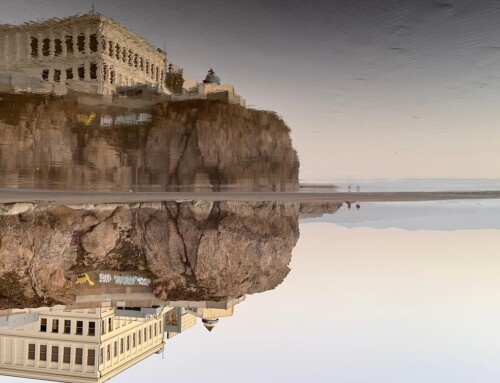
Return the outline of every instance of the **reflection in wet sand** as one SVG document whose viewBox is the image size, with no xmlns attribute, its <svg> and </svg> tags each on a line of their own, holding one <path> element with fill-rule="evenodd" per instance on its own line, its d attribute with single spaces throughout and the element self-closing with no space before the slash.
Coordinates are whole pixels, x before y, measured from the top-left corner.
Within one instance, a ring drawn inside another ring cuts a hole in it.
<svg viewBox="0 0 500 383">
<path fill-rule="evenodd" d="M 194 188 L 217 191 L 226 189 L 282 191 L 298 189 L 298 157 L 291 144 L 288 126 L 273 113 L 248 109 L 242 106 L 204 100 L 173 102 L 166 101 L 146 107 L 132 108 L 113 104 L 91 103 L 81 96 L 54 97 L 19 94 L 1 94 L 0 106 L 0 186 L 8 188 L 110 190 L 190 190 Z"/>
<path fill-rule="evenodd" d="M 207 330 L 212 331 L 222 317 L 228 317 L 233 315 L 235 305 L 243 301 L 244 297 L 222 302 L 170 302 L 166 305 L 149 307 L 105 307 L 107 302 L 102 302 L 103 307 L 74 309 L 70 307 L 58 306 L 50 308 L 45 307 L 34 309 L 13 309 L 0 311 L 0 374 L 12 376 L 67 382 L 103 382 L 115 376 L 131 366 L 154 354 L 163 351 L 167 340 L 193 327 L 199 318 Z"/>
<path fill-rule="evenodd" d="M 298 238 L 298 221 L 300 210 L 299 204 L 223 202 L 199 202 L 124 205 L 58 206 L 36 207 L 30 204 L 8 205 L 1 216 L 0 235 L 2 239 L 0 254 L 2 265 L 0 284 L 10 286 L 9 290 L 2 289 L 1 306 L 6 308 L 58 303 L 74 303 L 77 290 L 89 285 L 81 282 L 81 274 L 87 273 L 98 288 L 103 284 L 98 274 L 116 275 L 120 273 L 152 281 L 148 286 L 161 300 L 212 300 L 229 299 L 274 288 L 287 276 L 292 250 Z"/>
<path fill-rule="evenodd" d="M 243 301 L 246 295 L 272 289 L 281 283 L 288 273 L 292 250 L 298 238 L 298 219 L 336 211 L 341 205 L 325 205 L 252 202 L 198 202 L 123 205 L 55 206 L 38 207 L 31 204 L 3 205 L 0 217 L 0 234 L 2 239 L 0 281 L 0 304 L 3 309 L 0 313 L 0 374 L 22 377 L 75 382 L 99 382 L 107 380 L 152 354 L 161 352 L 168 340 L 192 327 L 199 321 L 211 332 L 221 319 L 234 315 L 234 306 Z"/>
</svg>

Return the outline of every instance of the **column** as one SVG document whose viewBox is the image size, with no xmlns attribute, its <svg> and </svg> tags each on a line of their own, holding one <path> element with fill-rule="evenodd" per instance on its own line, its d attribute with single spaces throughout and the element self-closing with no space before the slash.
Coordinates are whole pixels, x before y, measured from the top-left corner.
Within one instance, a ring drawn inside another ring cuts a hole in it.
<svg viewBox="0 0 500 383">
<path fill-rule="evenodd" d="M 85 47 L 84 52 L 85 50 L 85 55 L 88 56 L 91 54 L 90 45 L 90 33 L 88 29 L 84 31 L 85 39 Z"/>
<path fill-rule="evenodd" d="M 14 42 L 14 44 L 15 58 L 17 64 L 19 62 L 21 57 L 20 53 L 20 33 L 18 32 L 15 33 Z"/>
<path fill-rule="evenodd" d="M 8 39 L 7 35 L 4 35 L 2 39 L 2 49 L 1 53 L 2 57 L 1 60 L 3 65 L 7 65 L 8 61 L 7 55 L 8 49 Z"/>
<path fill-rule="evenodd" d="M 30 33 L 26 33 L 25 36 L 25 56 L 29 62 L 30 61 L 32 60 L 31 53 L 31 37 Z"/>
<path fill-rule="evenodd" d="M 55 38 L 53 33 L 51 32 L 49 35 L 49 58 L 53 60 L 55 56 Z"/>
</svg>

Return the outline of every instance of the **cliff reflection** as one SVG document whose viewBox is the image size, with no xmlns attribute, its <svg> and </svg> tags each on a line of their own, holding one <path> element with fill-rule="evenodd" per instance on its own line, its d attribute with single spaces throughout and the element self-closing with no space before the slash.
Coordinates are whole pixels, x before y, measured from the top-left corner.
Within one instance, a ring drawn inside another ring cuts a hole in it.
<svg viewBox="0 0 500 383">
<path fill-rule="evenodd" d="M 108 286 L 100 279 L 100 274 L 120 275 L 151 280 L 148 286 L 137 285 L 138 289 L 148 288 L 159 300 L 215 300 L 230 299 L 271 289 L 281 283 L 287 274 L 292 250 L 299 236 L 298 221 L 301 207 L 297 204 L 254 202 L 195 202 L 124 205 L 63 206 L 38 206 L 30 204 L 4 205 L 0 221 L 0 266 L 0 307 L 4 308 L 75 303 L 79 291 L 86 292 L 90 288 L 96 292 L 101 287 L 106 294 Z M 79 282 L 78 275 L 88 274 L 95 286 Z"/>
<path fill-rule="evenodd" d="M 33 204 L 13 204 L 0 206 L 0 351 L 0 374 L 57 381 L 86 382 L 100 382 L 111 378 L 130 366 L 155 353 L 161 352 L 168 340 L 201 322 L 211 332 L 222 318 L 233 316 L 235 306 L 244 300 L 246 295 L 270 290 L 279 285 L 288 274 L 292 251 L 299 237 L 298 222 L 301 216 L 317 216 L 327 211 L 334 212 L 339 205 L 257 202 L 191 202 L 124 205 L 40 206 Z"/>
<path fill-rule="evenodd" d="M 0 93 L 0 187 L 42 188 L 50 189 L 117 190 L 185 190 L 192 188 L 211 190 L 235 189 L 240 190 L 298 190 L 298 156 L 292 146 L 288 127 L 275 114 L 214 101 L 200 100 L 176 102 L 165 102 L 139 107 L 124 100 L 108 104 L 86 97 L 66 96 L 57 98 L 48 96 Z"/>
</svg>

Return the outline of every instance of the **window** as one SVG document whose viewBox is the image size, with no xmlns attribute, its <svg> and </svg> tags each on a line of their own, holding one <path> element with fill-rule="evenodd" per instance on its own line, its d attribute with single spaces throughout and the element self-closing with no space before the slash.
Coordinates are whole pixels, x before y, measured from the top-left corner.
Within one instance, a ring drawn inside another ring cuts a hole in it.
<svg viewBox="0 0 500 383">
<path fill-rule="evenodd" d="M 89 325 L 88 334 L 90 336 L 95 336 L 95 322 L 91 321 L 90 323 L 89 321 Z"/>
<path fill-rule="evenodd" d="M 138 54 L 134 54 L 133 62 L 134 64 L 134 66 L 137 70 L 138 68 Z"/>
<path fill-rule="evenodd" d="M 55 39 L 54 42 L 54 53 L 56 57 L 62 54 L 62 43 L 61 39 Z"/>
<path fill-rule="evenodd" d="M 70 334 L 71 332 L 71 320 L 65 320 L 64 323 L 64 333 L 66 334 Z"/>
<path fill-rule="evenodd" d="M 73 75 L 73 70 L 72 68 L 68 68 L 67 70 L 66 68 L 66 79 L 68 80 L 72 80 L 74 78 Z"/>
<path fill-rule="evenodd" d="M 47 359 L 47 345 L 40 345 L 40 361 L 46 361 Z"/>
<path fill-rule="evenodd" d="M 93 80 L 97 80 L 97 64 L 95 63 L 90 63 L 90 79 Z"/>
<path fill-rule="evenodd" d="M 85 78 L 85 70 L 84 66 L 79 66 L 78 69 L 78 74 L 79 80 L 84 80 Z"/>
<path fill-rule="evenodd" d="M 122 51 L 122 58 L 121 56 L 123 63 L 125 63 L 127 62 L 127 53 L 126 49 L 123 48 Z"/>
<path fill-rule="evenodd" d="M 111 332 L 113 329 L 113 323 L 112 318 L 108 318 L 108 330 Z"/>
<path fill-rule="evenodd" d="M 52 333 L 58 333 L 59 327 L 59 320 L 57 319 L 53 319 L 52 322 Z"/>
<path fill-rule="evenodd" d="M 97 36 L 96 34 L 92 34 L 91 36 L 90 34 L 89 45 L 91 52 L 97 52 L 98 50 L 98 41 Z"/>
<path fill-rule="evenodd" d="M 71 357 L 71 348 L 69 347 L 64 347 L 63 352 L 63 363 L 70 363 Z"/>
<path fill-rule="evenodd" d="M 58 362 L 59 351 L 59 347 L 57 346 L 52 346 L 51 359 L 52 362 Z"/>
<path fill-rule="evenodd" d="M 44 69 L 42 72 L 42 80 L 44 81 L 48 81 L 49 77 L 49 69 Z M 46 330 L 43 331 L 46 332 Z"/>
<path fill-rule="evenodd" d="M 76 333 L 74 334 L 78 335 L 82 335 L 83 333 L 83 321 L 77 321 L 76 328 Z"/>
<path fill-rule="evenodd" d="M 50 55 L 50 39 L 46 38 L 42 40 L 42 55 L 46 57 Z"/>
<path fill-rule="evenodd" d="M 134 332 L 132 335 L 132 347 L 134 347 L 135 349 L 136 345 L 136 335 Z"/>
<path fill-rule="evenodd" d="M 89 349 L 87 355 L 87 365 L 90 366 L 94 366 L 95 364 L 95 350 L 93 349 Z"/>
<path fill-rule="evenodd" d="M 111 41 L 109 41 L 109 47 L 108 52 L 110 57 L 113 57 L 113 42 Z"/>
<path fill-rule="evenodd" d="M 77 46 L 78 52 L 83 53 L 85 52 L 85 35 L 81 33 L 77 37 Z"/>
<path fill-rule="evenodd" d="M 35 360 L 35 344 L 29 344 L 28 351 L 28 360 Z"/>
<path fill-rule="evenodd" d="M 114 343 L 114 352 L 113 356 L 116 357 L 118 356 L 118 343 L 116 340 Z"/>
<path fill-rule="evenodd" d="M 153 338 L 152 337 L 152 327 L 153 326 L 149 325 L 149 339 Z"/>
<path fill-rule="evenodd" d="M 130 336 L 127 336 L 127 351 L 131 350 L 130 349 Z"/>
<path fill-rule="evenodd" d="M 144 328 L 144 341 L 147 342 L 147 330 L 148 329 Z"/>
<path fill-rule="evenodd" d="M 149 63 L 147 60 L 145 63 L 145 69 L 146 75 L 149 75 L 149 67 L 150 69 Z"/>
<path fill-rule="evenodd" d="M 31 37 L 31 41 L 30 45 L 31 49 L 31 56 L 34 57 L 38 57 L 38 45 L 39 43 L 37 38 L 33 37 Z"/>
<path fill-rule="evenodd" d="M 54 71 L 54 81 L 56 82 L 60 82 L 61 78 L 61 70 L 57 69 L 56 69 Z"/>
<path fill-rule="evenodd" d="M 122 354 L 124 351 L 124 345 L 123 338 L 121 338 L 120 341 L 120 353 Z"/>
<path fill-rule="evenodd" d="M 109 361 L 111 357 L 110 346 L 110 344 L 108 344 L 107 347 L 107 360 Z"/>
<path fill-rule="evenodd" d="M 47 330 L 47 319 L 45 318 L 41 318 L 40 325 L 40 332 L 46 332 Z M 47 76 L 48 78 L 48 75 Z"/>
<path fill-rule="evenodd" d="M 99 356 L 101 365 L 104 361 L 103 356 L 103 349 L 101 346 L 100 350 L 100 354 Z"/>
<path fill-rule="evenodd" d="M 110 72 L 110 82 L 111 84 L 115 84 L 116 77 L 115 72 L 116 71 L 112 70 Z"/>
<path fill-rule="evenodd" d="M 129 66 L 133 66 L 133 58 L 134 56 L 132 51 L 130 50 L 128 50 L 128 64 Z"/>
<path fill-rule="evenodd" d="M 82 365 L 83 361 L 83 349 L 81 348 L 76 348 L 75 351 L 75 364 L 78 365 Z"/>
<path fill-rule="evenodd" d="M 140 70 L 143 71 L 144 71 L 144 61 L 143 57 L 140 57 Z"/>
<path fill-rule="evenodd" d="M 115 48 L 115 57 L 118 61 L 119 60 L 121 56 L 120 52 L 121 54 L 121 49 L 118 43 L 117 45 L 116 43 Z"/>
<path fill-rule="evenodd" d="M 138 343 L 140 346 L 141 342 L 141 332 L 139 329 L 138 334 Z"/>
<path fill-rule="evenodd" d="M 73 40 L 73 36 L 69 35 L 67 35 L 65 39 L 66 50 L 68 54 L 74 52 Z"/>
<path fill-rule="evenodd" d="M 101 333 L 102 335 L 106 334 L 106 330 L 105 321 L 103 321 L 105 320 L 101 321 Z"/>
<path fill-rule="evenodd" d="M 157 329 L 156 324 L 153 325 L 154 329 L 154 335 L 156 338 L 157 334 Z"/>
</svg>

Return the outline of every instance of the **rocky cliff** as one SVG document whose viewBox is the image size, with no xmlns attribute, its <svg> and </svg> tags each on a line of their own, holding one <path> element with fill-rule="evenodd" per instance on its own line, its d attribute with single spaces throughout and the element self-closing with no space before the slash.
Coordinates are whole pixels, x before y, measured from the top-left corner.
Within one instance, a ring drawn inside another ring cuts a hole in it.
<svg viewBox="0 0 500 383">
<path fill-rule="evenodd" d="M 154 295 L 163 300 L 220 300 L 269 290 L 280 284 L 287 275 L 292 250 L 299 236 L 298 228 L 299 206 L 295 204 L 225 202 L 186 202 L 149 205 L 125 205 L 76 207 L 60 206 L 39 207 L 29 204 L 4 206 L 0 219 L 0 308 L 35 306 L 42 304 L 73 303 L 76 291 L 75 278 L 79 273 L 95 271 L 118 272 L 132 272 L 152 279 Z M 79 232 L 78 246 L 71 246 L 72 234 Z"/>
<path fill-rule="evenodd" d="M 290 139 L 288 126 L 273 113 L 248 109 L 215 101 L 199 100 L 157 104 L 151 107 L 134 109 L 115 105 L 84 104 L 75 97 L 67 96 L 59 98 L 30 95 L 0 94 L 0 187 L 56 188 L 61 189 L 167 190 L 199 187 L 214 190 L 226 189 L 253 190 L 296 190 L 298 186 L 298 158 Z"/>
</svg>

